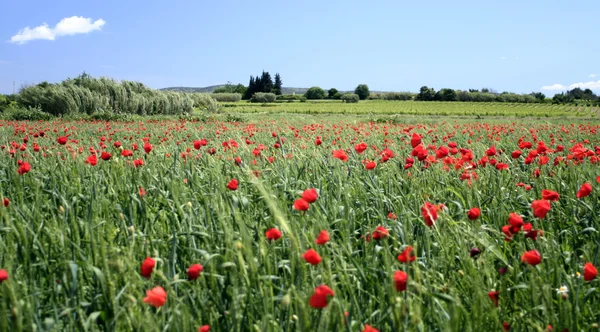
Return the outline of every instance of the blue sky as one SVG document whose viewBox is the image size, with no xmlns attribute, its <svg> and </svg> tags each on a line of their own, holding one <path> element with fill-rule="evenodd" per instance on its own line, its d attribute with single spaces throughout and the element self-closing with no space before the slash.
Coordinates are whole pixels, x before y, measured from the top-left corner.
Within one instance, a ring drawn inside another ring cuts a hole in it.
<svg viewBox="0 0 600 332">
<path fill-rule="evenodd" d="M 284 86 L 353 89 L 357 84 L 366 83 L 373 90 L 398 91 L 417 91 L 423 85 L 461 89 L 488 87 L 500 91 L 528 92 L 542 91 L 550 95 L 565 88 L 581 86 L 600 92 L 600 49 L 598 21 L 600 0 L 565 1 L 549 0 L 512 1 L 399 1 L 285 1 L 132 1 L 35 1 L 3 1 L 0 25 L 0 93 L 11 93 L 14 80 L 18 86 L 44 81 L 57 82 L 85 71 L 93 75 L 140 81 L 154 88 L 173 86 L 205 86 L 230 82 L 247 84 L 249 77 L 265 70 L 282 74 Z"/>
</svg>

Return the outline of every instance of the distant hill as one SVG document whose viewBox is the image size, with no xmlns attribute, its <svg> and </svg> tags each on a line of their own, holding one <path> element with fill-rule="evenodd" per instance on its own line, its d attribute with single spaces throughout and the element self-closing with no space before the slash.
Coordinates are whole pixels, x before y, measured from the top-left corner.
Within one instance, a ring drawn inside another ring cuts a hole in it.
<svg viewBox="0 0 600 332">
<path fill-rule="evenodd" d="M 170 87 L 161 89 L 159 90 L 168 91 L 188 92 L 191 93 L 212 93 L 216 88 L 221 87 L 226 85 L 222 84 L 220 85 L 216 85 L 204 87 Z M 282 94 L 303 94 L 309 89 L 307 88 L 284 87 L 282 87 Z"/>
</svg>

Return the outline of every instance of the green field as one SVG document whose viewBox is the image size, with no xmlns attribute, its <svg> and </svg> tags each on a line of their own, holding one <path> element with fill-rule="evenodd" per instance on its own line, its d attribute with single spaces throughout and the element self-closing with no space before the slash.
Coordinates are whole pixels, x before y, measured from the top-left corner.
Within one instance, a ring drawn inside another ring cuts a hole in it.
<svg viewBox="0 0 600 332">
<path fill-rule="evenodd" d="M 600 240 L 599 146 L 596 124 L 555 118 L 524 123 L 496 120 L 491 122 L 410 117 L 406 123 L 379 123 L 360 121 L 367 116 L 268 114 L 238 122 L 169 119 L 122 122 L 56 120 L 47 122 L 0 121 L 0 199 L 6 199 L 0 210 L 0 269 L 8 273 L 5 281 L 0 273 L 0 331 L 27 331 L 104 330 L 195 331 L 208 324 L 212 331 L 362 331 L 368 325 L 383 331 L 500 331 L 507 324 L 515 331 L 592 330 L 597 328 L 600 315 L 598 282 L 588 265 L 599 265 Z M 557 191 L 561 198 L 548 203 L 547 215 L 541 217 L 531 205 L 544 197 L 543 190 Z M 292 107 L 360 107 L 385 104 L 365 102 L 358 105 L 328 104 L 296 104 Z M 304 191 L 315 187 L 319 198 L 311 204 L 300 201 Z M 404 263 L 397 257 L 411 246 L 416 259 Z M 323 246 L 314 242 L 324 229 L 331 239 Z M 539 263 L 522 255 L 535 249 L 542 255 Z M 267 234 L 272 227 L 281 231 L 281 238 L 269 241 Z M 468 219 L 467 212 L 476 206 L 482 212 L 478 219 Z M 584 182 L 594 189 L 589 195 L 577 195 Z M 195 264 L 204 266 L 197 279 L 188 269 Z M 331 289 L 334 297 L 316 292 L 323 283 Z M 525 224 L 513 224 L 511 212 L 521 215 Z M 308 249 L 316 250 L 321 260 L 305 256 Z M 408 279 L 394 281 L 402 270 Z M 438 216 L 433 225 L 427 226 L 434 213 Z M 165 292 L 147 292 L 160 286 Z M 423 209 L 430 202 L 436 211 Z M 492 299 L 498 291 L 498 306 Z"/>
<path fill-rule="evenodd" d="M 339 114 L 412 115 L 469 116 L 483 116 L 532 117 L 570 117 L 599 118 L 599 107 L 567 105 L 537 104 L 506 103 L 427 102 L 405 101 L 385 101 L 375 100 L 373 101 L 362 101 L 358 103 L 348 104 L 337 101 L 317 101 L 262 104 L 254 104 L 244 101 L 233 103 L 222 103 L 221 107 L 226 112 L 249 113 L 277 113 L 328 114 Z"/>
</svg>

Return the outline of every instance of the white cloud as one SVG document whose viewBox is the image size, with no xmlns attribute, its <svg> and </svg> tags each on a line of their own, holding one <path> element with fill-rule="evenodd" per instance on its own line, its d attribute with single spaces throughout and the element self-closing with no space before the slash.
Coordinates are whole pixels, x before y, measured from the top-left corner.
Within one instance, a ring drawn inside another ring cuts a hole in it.
<svg viewBox="0 0 600 332">
<path fill-rule="evenodd" d="M 565 90 L 566 88 L 566 87 L 560 84 L 554 84 L 549 86 L 544 86 L 540 89 L 545 90 Z"/>
<path fill-rule="evenodd" d="M 590 78 L 594 78 L 598 75 L 592 73 L 592 75 L 591 73 L 588 77 Z"/>
<path fill-rule="evenodd" d="M 596 90 L 600 89 L 600 80 L 598 81 L 583 82 L 577 83 L 572 84 L 568 87 L 570 91 L 571 90 L 575 88 L 587 89 Z"/>
<path fill-rule="evenodd" d="M 54 28 L 50 28 L 46 22 L 41 25 L 33 28 L 27 27 L 21 30 L 15 35 L 11 37 L 10 42 L 19 44 L 23 44 L 32 40 L 54 40 L 58 37 L 79 34 L 86 34 L 101 29 L 106 23 L 102 18 L 92 22 L 92 18 L 73 16 L 71 17 L 65 18 L 56 24 Z"/>
<path fill-rule="evenodd" d="M 540 89 L 545 90 L 562 91 L 575 89 L 576 88 L 595 90 L 600 90 L 600 80 L 598 81 L 594 81 L 584 82 L 574 83 L 568 86 L 565 86 L 561 84 L 555 84 L 548 86 L 544 86 Z"/>
<path fill-rule="evenodd" d="M 501 60 L 505 60 L 508 59 L 504 56 L 500 57 Z"/>
</svg>

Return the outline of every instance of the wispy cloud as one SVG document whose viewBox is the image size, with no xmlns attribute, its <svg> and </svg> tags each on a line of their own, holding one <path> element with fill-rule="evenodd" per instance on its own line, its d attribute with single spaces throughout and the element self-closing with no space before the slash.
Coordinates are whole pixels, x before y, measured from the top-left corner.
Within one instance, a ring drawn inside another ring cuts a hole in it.
<svg viewBox="0 0 600 332">
<path fill-rule="evenodd" d="M 564 90 L 567 88 L 563 85 L 559 84 L 551 84 L 553 85 L 545 86 L 541 87 L 542 90 L 559 91 Z"/>
<path fill-rule="evenodd" d="M 592 75 L 591 73 L 588 77 L 590 78 L 594 78 L 598 75 L 592 73 Z"/>
<path fill-rule="evenodd" d="M 594 81 L 584 82 L 574 83 L 568 86 L 567 86 L 560 84 L 555 84 L 547 86 L 544 86 L 541 88 L 542 90 L 557 91 L 571 90 L 577 88 L 595 90 L 600 90 L 600 80 L 598 81 Z"/>
<path fill-rule="evenodd" d="M 508 58 L 504 56 L 503 56 L 499 58 L 502 60 L 506 60 Z"/>
<path fill-rule="evenodd" d="M 32 28 L 28 26 L 22 29 L 15 35 L 11 37 L 10 42 L 18 44 L 24 44 L 33 40 L 54 40 L 59 37 L 80 34 L 86 34 L 101 29 L 106 23 L 102 18 L 92 22 L 91 18 L 72 16 L 73 17 L 64 18 L 52 28 L 46 23 L 43 23 L 42 25 Z"/>
</svg>

